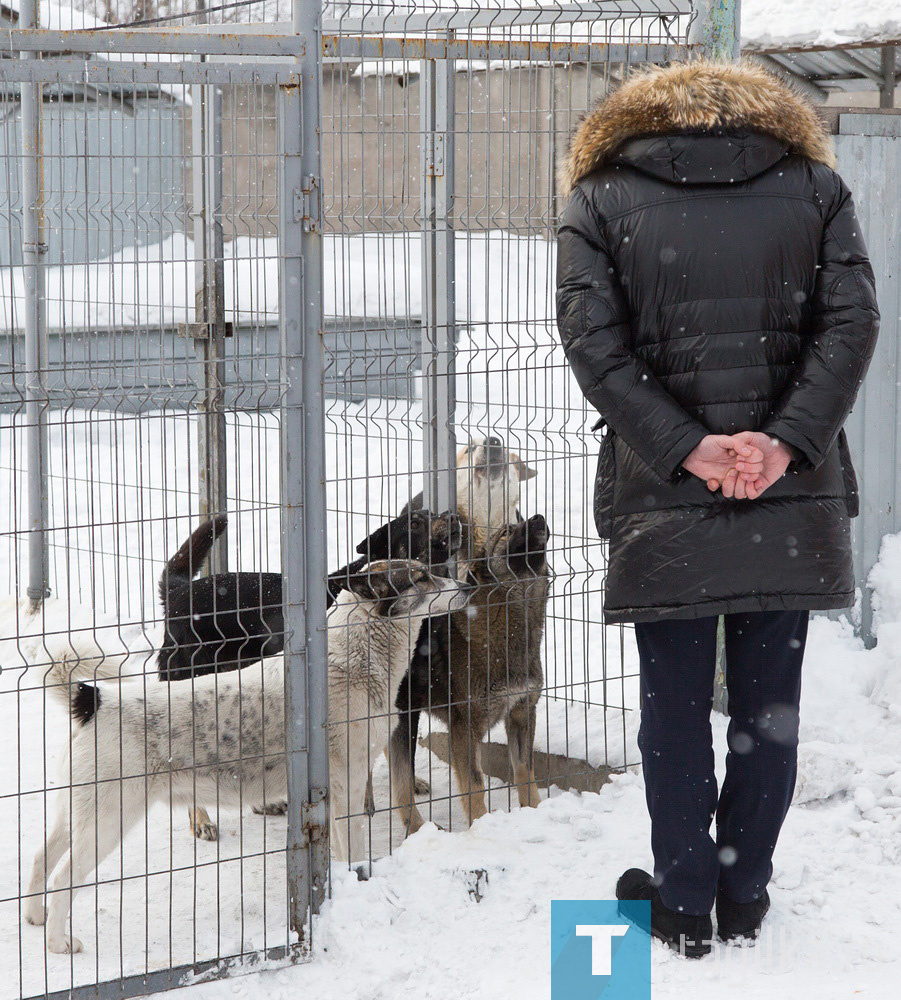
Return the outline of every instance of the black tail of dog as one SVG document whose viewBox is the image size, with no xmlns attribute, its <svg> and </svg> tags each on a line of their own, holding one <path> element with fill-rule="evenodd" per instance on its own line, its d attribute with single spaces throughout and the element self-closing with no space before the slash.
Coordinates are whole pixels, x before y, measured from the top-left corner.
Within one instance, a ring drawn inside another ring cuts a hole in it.
<svg viewBox="0 0 901 1000">
<path fill-rule="evenodd" d="M 164 608 L 168 608 L 170 591 L 173 586 L 189 584 L 199 572 L 215 541 L 224 531 L 227 526 L 227 515 L 220 514 L 205 522 L 197 528 L 167 563 L 159 582 L 160 598 Z"/>
</svg>

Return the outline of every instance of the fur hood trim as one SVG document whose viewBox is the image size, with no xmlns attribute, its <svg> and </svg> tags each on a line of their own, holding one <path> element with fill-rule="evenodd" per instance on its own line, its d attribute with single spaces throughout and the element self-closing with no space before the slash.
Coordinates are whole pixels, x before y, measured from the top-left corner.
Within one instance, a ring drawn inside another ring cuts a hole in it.
<svg viewBox="0 0 901 1000">
<path fill-rule="evenodd" d="M 784 143 L 791 152 L 834 168 L 835 162 L 831 138 L 815 107 L 791 87 L 753 61 L 745 60 L 738 64 L 696 60 L 651 69 L 628 79 L 620 88 L 606 98 L 577 126 L 559 176 L 559 188 L 565 197 L 582 178 L 609 162 L 626 140 L 641 136 L 718 129 L 746 129 L 764 133 Z"/>
</svg>

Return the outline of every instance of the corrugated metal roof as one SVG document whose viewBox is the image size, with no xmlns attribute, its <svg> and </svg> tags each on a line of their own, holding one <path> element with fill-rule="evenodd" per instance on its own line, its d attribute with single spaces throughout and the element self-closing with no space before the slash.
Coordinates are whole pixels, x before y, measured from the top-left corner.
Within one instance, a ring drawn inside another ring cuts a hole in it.
<svg viewBox="0 0 901 1000">
<path fill-rule="evenodd" d="M 882 79 L 882 47 L 873 48 L 837 49 L 815 51 L 794 51 L 788 52 L 773 50 L 760 54 L 766 56 L 766 61 L 775 63 L 791 74 L 817 86 L 826 92 L 879 90 Z M 896 67 L 895 80 L 897 87 L 900 75 Z"/>
</svg>

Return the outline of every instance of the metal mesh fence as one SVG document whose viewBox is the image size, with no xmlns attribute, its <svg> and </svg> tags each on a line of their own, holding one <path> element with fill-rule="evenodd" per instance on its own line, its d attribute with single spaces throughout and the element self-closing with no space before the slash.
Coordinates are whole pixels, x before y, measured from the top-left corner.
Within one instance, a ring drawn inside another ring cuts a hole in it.
<svg viewBox="0 0 901 1000">
<path fill-rule="evenodd" d="M 204 15 L 178 5 L 105 2 L 51 13 L 41 45 L 18 34 L 0 68 L 0 476 L 1 741 L 7 762 L 0 794 L 4 830 L 0 939 L 9 996 L 136 994 L 309 954 L 301 914 L 321 897 L 324 843 L 315 753 L 329 753 L 333 862 L 368 865 L 397 847 L 409 830 L 409 748 L 415 747 L 419 815 L 456 831 L 485 810 L 519 808 L 563 788 L 592 789 L 635 759 L 636 662 L 629 630 L 601 625 L 605 559 L 589 511 L 599 441 L 557 343 L 554 315 L 555 174 L 576 119 L 633 67 L 682 54 L 690 5 L 684 2 L 520 5 L 344 4 L 324 9 L 320 53 L 292 37 L 313 6 L 208 4 Z M 321 59 L 321 170 L 310 169 L 311 87 L 297 83 Z M 329 571 L 359 561 L 353 572 L 310 589 L 323 539 Z M 102 25 L 145 22 L 146 35 L 116 36 Z M 330 728 L 315 712 L 327 681 Z M 324 469 L 325 504 L 316 505 L 317 469 Z M 193 35 L 166 33 L 169 17 Z M 241 24 L 226 37 L 208 25 Z M 382 755 L 394 730 L 397 757 Z M 315 650 L 324 631 L 329 663 Z M 42 926 L 44 878 L 50 915 Z"/>
</svg>

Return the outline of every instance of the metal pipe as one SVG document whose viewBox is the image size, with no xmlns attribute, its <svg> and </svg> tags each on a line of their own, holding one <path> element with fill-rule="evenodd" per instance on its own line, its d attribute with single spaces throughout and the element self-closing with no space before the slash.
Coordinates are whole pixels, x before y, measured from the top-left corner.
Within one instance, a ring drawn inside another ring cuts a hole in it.
<svg viewBox="0 0 901 1000">
<path fill-rule="evenodd" d="M 881 49 L 880 69 L 881 73 L 880 94 L 879 108 L 895 108 L 895 92 L 897 84 L 896 67 L 896 45 L 885 45 Z"/>
<path fill-rule="evenodd" d="M 282 507 L 282 567 L 284 580 L 286 717 L 289 789 L 287 866 L 291 926 L 304 941 L 308 914 L 318 912 L 325 897 L 329 863 L 328 810 L 327 668 L 328 651 L 325 627 L 326 561 L 325 428 L 323 389 L 323 266 L 320 210 L 321 66 L 320 62 L 321 6 L 318 0 L 293 0 L 293 27 L 306 40 L 297 64 L 297 80 L 279 89 L 280 169 L 279 212 L 280 300 L 283 370 L 283 399 L 281 411 Z"/>
<path fill-rule="evenodd" d="M 455 73 L 453 59 L 439 61 L 427 60 L 420 78 L 422 235 L 422 282 L 423 458 L 424 478 L 423 507 L 437 513 L 456 508 L 456 497 L 454 413 L 455 405 L 455 235 L 453 222 L 454 200 L 454 153 Z"/>
<path fill-rule="evenodd" d="M 707 58 L 721 61 L 737 61 L 740 56 L 740 12 L 741 0 L 695 0 L 695 12 L 688 31 L 688 45 L 702 45 L 704 53 Z"/>
<path fill-rule="evenodd" d="M 689 27 L 688 44 L 701 44 L 706 57 L 717 61 L 734 62 L 740 58 L 740 0 L 696 0 L 694 16 Z M 714 687 L 714 707 L 724 713 L 728 711 L 728 692 L 726 680 L 727 668 L 726 660 L 724 618 L 719 617 L 717 633 L 717 660 Z"/>
<path fill-rule="evenodd" d="M 47 250 L 44 180 L 43 132 L 43 83 L 35 81 L 21 84 L 22 136 L 23 255 L 25 290 L 25 395 L 28 515 L 28 582 L 26 592 L 36 610 L 49 594 L 48 521 L 48 438 L 47 419 L 48 405 L 45 381 L 47 349 L 46 336 L 46 285 L 45 262 Z M 19 22 L 25 28 L 39 28 L 39 0 L 21 0 Z M 23 53 L 20 58 L 28 60 L 37 58 L 37 53 Z"/>
<path fill-rule="evenodd" d="M 224 245 L 222 221 L 222 107 L 221 88 L 204 83 L 193 87 L 192 114 L 193 172 L 193 230 L 195 261 L 195 323 L 191 329 L 200 368 L 197 379 L 201 391 L 198 434 L 199 509 L 202 516 L 209 517 L 227 510 L 226 425 L 224 404 L 226 327 L 224 309 Z M 227 536 L 223 532 L 210 552 L 208 567 L 209 573 L 227 572 Z"/>
</svg>

